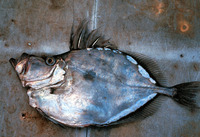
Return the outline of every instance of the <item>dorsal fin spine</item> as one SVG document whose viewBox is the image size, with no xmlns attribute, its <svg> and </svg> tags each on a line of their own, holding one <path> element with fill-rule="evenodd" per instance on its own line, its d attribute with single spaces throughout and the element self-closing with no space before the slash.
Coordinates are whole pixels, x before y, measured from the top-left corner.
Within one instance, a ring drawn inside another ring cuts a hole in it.
<svg viewBox="0 0 200 137">
<path fill-rule="evenodd" d="M 90 31 L 89 32 L 88 26 L 88 22 L 87 20 L 83 20 L 78 27 L 75 33 L 74 30 L 74 24 L 72 27 L 70 39 L 70 50 L 77 50 L 89 48 L 104 47 L 109 47 L 114 49 L 114 44 L 111 44 L 108 39 L 105 39 L 103 35 L 99 34 L 98 29 L 97 29 Z"/>
</svg>

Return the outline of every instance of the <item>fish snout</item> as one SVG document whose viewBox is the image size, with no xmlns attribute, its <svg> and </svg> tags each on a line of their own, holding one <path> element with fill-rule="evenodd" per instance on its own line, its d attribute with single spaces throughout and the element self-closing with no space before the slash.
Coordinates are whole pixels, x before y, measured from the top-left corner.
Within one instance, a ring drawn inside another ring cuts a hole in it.
<svg viewBox="0 0 200 137">
<path fill-rule="evenodd" d="M 26 66 L 29 59 L 29 55 L 27 53 L 23 53 L 20 57 L 21 58 L 17 59 L 11 58 L 9 61 L 17 72 L 19 74 L 20 74 L 25 71 Z"/>
<path fill-rule="evenodd" d="M 9 61 L 14 68 L 15 68 L 17 64 L 17 60 L 13 58 L 12 57 Z"/>
<path fill-rule="evenodd" d="M 9 61 L 15 69 L 15 66 L 16 68 L 17 63 L 27 58 L 29 58 L 29 55 L 27 53 L 23 53 L 19 59 L 17 59 L 11 58 Z"/>
</svg>

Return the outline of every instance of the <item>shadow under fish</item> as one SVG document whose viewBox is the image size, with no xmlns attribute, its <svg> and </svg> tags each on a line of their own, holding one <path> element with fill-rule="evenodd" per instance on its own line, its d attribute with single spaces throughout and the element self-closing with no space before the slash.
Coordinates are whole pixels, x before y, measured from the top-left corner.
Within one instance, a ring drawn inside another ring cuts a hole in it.
<svg viewBox="0 0 200 137">
<path fill-rule="evenodd" d="M 88 22 L 84 20 L 79 26 L 75 33 L 72 26 L 72 29 L 70 43 L 70 51 L 59 55 L 44 57 L 40 57 L 33 55 L 29 55 L 25 53 L 18 59 L 11 58 L 10 61 L 17 73 L 21 81 L 23 87 L 28 87 L 29 104 L 40 112 L 44 116 L 55 123 L 63 126 L 84 127 L 92 125 L 99 126 L 105 126 L 112 125 L 147 117 L 153 113 L 159 105 L 159 102 L 148 105 L 146 104 L 155 99 L 158 94 L 166 95 L 173 98 L 176 101 L 190 108 L 198 108 L 195 101 L 196 92 L 200 90 L 200 82 L 192 82 L 180 84 L 172 87 L 165 87 L 166 81 L 155 61 L 150 58 L 138 53 L 133 53 L 129 55 L 116 49 L 114 45 L 104 38 L 97 30 L 89 31 L 88 26 Z"/>
</svg>

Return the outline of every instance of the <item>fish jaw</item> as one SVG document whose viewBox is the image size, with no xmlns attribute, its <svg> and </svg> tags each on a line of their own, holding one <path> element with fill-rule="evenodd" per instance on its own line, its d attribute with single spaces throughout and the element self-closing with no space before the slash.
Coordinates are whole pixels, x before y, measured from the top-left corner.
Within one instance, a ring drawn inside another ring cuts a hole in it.
<svg viewBox="0 0 200 137">
<path fill-rule="evenodd" d="M 26 86 L 30 87 L 34 89 L 38 89 L 46 87 L 47 88 L 48 86 L 48 88 L 52 87 L 56 88 L 54 87 L 58 87 L 64 82 L 65 70 L 62 68 L 57 64 L 52 74 L 52 76 L 46 79 L 41 80 L 37 81 L 27 81 L 23 83 L 25 83 L 24 86 Z"/>
<path fill-rule="evenodd" d="M 22 72 L 24 69 L 25 68 L 30 56 L 26 53 L 23 53 L 19 59 L 17 59 L 11 58 L 9 61 L 13 67 L 17 72 L 18 73 L 22 73 Z"/>
</svg>

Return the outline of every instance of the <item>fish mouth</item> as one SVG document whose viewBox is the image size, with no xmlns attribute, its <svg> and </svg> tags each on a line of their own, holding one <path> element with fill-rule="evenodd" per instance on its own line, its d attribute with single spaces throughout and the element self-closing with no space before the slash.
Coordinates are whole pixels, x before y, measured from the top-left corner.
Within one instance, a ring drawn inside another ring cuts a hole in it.
<svg viewBox="0 0 200 137">
<path fill-rule="evenodd" d="M 9 61 L 14 68 L 15 68 L 15 67 L 17 64 L 17 60 L 13 58 L 12 57 Z"/>
<path fill-rule="evenodd" d="M 19 62 L 24 59 L 29 57 L 30 56 L 26 53 L 23 53 L 19 59 L 17 59 L 11 58 L 9 61 L 14 68 L 15 68 L 18 63 Z"/>
</svg>

